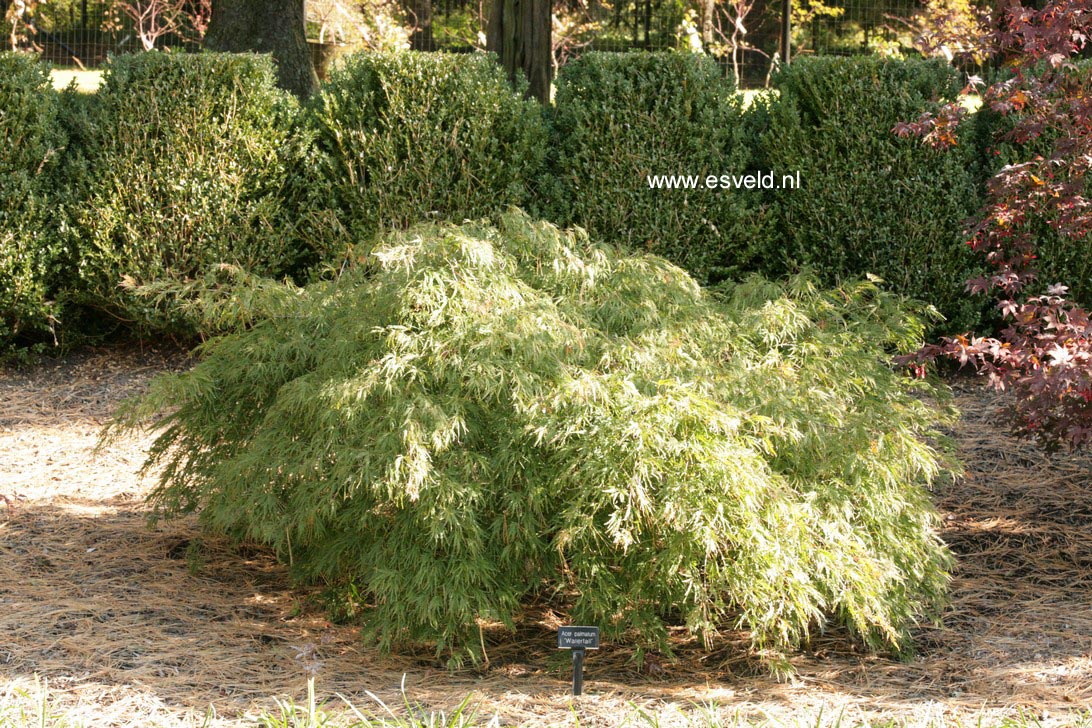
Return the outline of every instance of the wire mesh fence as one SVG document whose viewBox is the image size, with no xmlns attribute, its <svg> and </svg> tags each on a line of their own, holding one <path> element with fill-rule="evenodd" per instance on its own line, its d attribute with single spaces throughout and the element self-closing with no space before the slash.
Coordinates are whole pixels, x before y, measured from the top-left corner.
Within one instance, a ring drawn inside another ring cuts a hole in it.
<svg viewBox="0 0 1092 728">
<path fill-rule="evenodd" d="M 742 87 L 765 87 L 780 63 L 783 27 L 783 0 L 554 0 L 554 30 L 555 60 L 558 66 L 586 51 L 650 51 L 685 50 L 706 52 L 718 59 L 728 75 L 734 75 Z M 792 0 L 790 14 L 791 58 L 806 55 L 842 55 L 875 54 L 891 56 L 915 55 L 918 35 L 932 20 L 929 12 L 950 15 L 954 8 L 965 7 L 964 12 L 971 13 L 976 0 Z M 488 12 L 482 0 L 436 0 L 430 30 L 438 49 L 465 50 L 484 45 L 482 32 Z"/>
<path fill-rule="evenodd" d="M 555 61 L 559 66 L 586 51 L 645 51 L 690 50 L 711 53 L 743 87 L 765 86 L 778 64 L 783 31 L 782 0 L 554 0 Z M 109 55 L 151 48 L 197 49 L 212 0 L 0 0 L 0 15 L 5 21 L 7 46 L 37 52 L 55 65 L 93 68 L 102 64 Z M 314 40 L 390 48 L 408 44 L 445 51 L 469 51 L 484 48 L 488 0 L 308 0 L 308 33 Z M 791 55 L 876 53 L 894 55 L 911 53 L 926 0 L 829 0 L 793 0 L 791 14 Z M 158 18 L 140 14 L 155 6 L 161 8 Z"/>
<path fill-rule="evenodd" d="M 155 13 L 146 13 L 150 5 L 137 2 L 121 4 L 105 0 L 0 0 L 0 15 L 5 21 L 5 44 L 9 49 L 36 52 L 44 59 L 58 66 L 67 67 L 93 68 L 103 64 L 109 55 L 172 47 L 190 50 L 200 47 L 198 32 L 202 18 L 201 3 L 176 3 L 173 8 Z M 125 11 L 125 7 L 135 10 L 135 15 Z"/>
<path fill-rule="evenodd" d="M 827 55 L 872 53 L 895 54 L 912 52 L 915 37 L 919 29 L 916 20 L 922 17 L 924 6 L 919 0 L 884 0 L 880 2 L 865 0 L 846 0 L 840 3 L 824 6 L 818 3 L 795 10 L 797 27 L 794 33 L 794 43 L 802 51 Z"/>
</svg>

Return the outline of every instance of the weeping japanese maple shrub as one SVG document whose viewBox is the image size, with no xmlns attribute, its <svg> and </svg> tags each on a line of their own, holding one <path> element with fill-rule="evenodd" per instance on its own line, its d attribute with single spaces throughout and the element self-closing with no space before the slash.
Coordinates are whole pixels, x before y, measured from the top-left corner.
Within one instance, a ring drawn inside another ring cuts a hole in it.
<svg viewBox="0 0 1092 728">
<path fill-rule="evenodd" d="M 599 624 L 613 638 L 662 649 L 669 625 L 683 623 L 711 644 L 720 629 L 745 627 L 758 648 L 787 650 L 832 621 L 847 625 L 871 647 L 903 649 L 915 619 L 935 614 L 945 595 L 949 555 L 936 536 L 927 485 L 953 468 L 938 428 L 951 417 L 931 385 L 894 374 L 887 353 L 919 343 L 923 312 L 865 282 L 823 292 L 805 275 L 780 284 L 755 278 L 714 295 L 666 260 L 591 244 L 585 236 L 510 212 L 492 224 L 430 225 L 389 236 L 376 250 L 372 269 L 300 289 L 283 288 L 273 314 L 249 330 L 212 340 L 192 371 L 162 377 L 121 415 L 119 426 L 136 426 L 166 412 L 149 464 L 165 466 L 152 500 L 159 517 L 197 510 L 209 528 L 272 545 L 302 579 L 353 585 L 367 611 L 364 630 L 384 648 L 407 642 L 426 642 L 453 664 L 480 657 L 482 622 L 514 625 L 526 600 L 548 594 L 577 623 Z"/>
</svg>

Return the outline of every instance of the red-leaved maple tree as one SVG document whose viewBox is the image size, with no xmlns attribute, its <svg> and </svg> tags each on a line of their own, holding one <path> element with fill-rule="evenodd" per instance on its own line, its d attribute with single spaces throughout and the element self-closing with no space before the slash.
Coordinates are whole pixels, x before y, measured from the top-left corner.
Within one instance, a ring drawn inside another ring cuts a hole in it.
<svg viewBox="0 0 1092 728">
<path fill-rule="evenodd" d="M 1014 0 L 998 6 L 991 41 L 997 57 L 1014 72 L 1010 79 L 991 85 L 983 95 L 983 104 L 1015 119 L 1011 141 L 1040 152 L 1022 162 L 1002 168 L 989 183 L 987 202 L 970 233 L 969 244 L 985 256 L 991 274 L 968 282 L 968 291 L 995 295 L 1006 325 L 998 336 L 956 336 L 928 346 L 907 361 L 921 375 L 926 363 L 942 356 L 979 367 L 996 387 L 1013 391 L 1015 428 L 1049 446 L 1079 447 L 1092 441 L 1092 323 L 1089 312 L 1067 299 L 1067 286 L 1053 283 L 1039 296 L 1030 293 L 1044 289 L 1037 284 L 1036 221 L 1045 221 L 1061 236 L 1087 245 L 1092 256 L 1092 212 L 1087 194 L 1092 155 L 1092 68 L 1076 62 L 1089 46 L 1092 29 L 1092 0 L 1050 0 L 1032 8 Z M 955 103 L 938 112 L 895 127 L 900 136 L 917 135 L 938 148 L 956 144 L 956 127 L 967 112 Z"/>
</svg>

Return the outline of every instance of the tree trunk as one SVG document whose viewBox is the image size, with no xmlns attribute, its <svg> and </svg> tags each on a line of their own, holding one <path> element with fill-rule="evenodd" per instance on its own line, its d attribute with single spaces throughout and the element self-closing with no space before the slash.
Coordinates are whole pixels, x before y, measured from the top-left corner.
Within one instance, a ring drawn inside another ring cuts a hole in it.
<svg viewBox="0 0 1092 728">
<path fill-rule="evenodd" d="M 704 50 L 708 53 L 714 42 L 714 16 L 716 9 L 716 0 L 701 0 L 700 5 L 700 30 L 701 38 Z"/>
<path fill-rule="evenodd" d="M 408 0 L 407 7 L 414 25 L 410 40 L 411 49 L 419 51 L 434 51 L 435 47 L 432 29 L 432 0 Z"/>
<path fill-rule="evenodd" d="M 317 90 L 318 82 L 306 40 L 304 18 L 304 0 L 214 0 L 211 18 L 204 42 L 206 48 L 214 51 L 271 53 L 277 65 L 278 85 L 301 98 L 306 98 Z"/>
<path fill-rule="evenodd" d="M 494 0 L 487 39 L 487 49 L 497 54 L 513 83 L 521 71 L 529 81 L 529 95 L 544 104 L 549 102 L 552 73 L 552 0 Z"/>
</svg>

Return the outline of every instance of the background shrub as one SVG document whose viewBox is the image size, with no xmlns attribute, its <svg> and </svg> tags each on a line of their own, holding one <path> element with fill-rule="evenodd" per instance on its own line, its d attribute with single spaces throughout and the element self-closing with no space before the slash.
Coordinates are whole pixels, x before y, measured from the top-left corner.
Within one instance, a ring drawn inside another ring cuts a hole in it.
<svg viewBox="0 0 1092 728">
<path fill-rule="evenodd" d="M 66 144 L 66 136 L 59 119 L 59 99 L 51 84 L 47 67 L 28 54 L 0 52 L 0 351 L 17 339 L 33 340 L 49 333 L 59 312 L 55 302 L 56 288 L 71 263 L 52 219 L 52 210 L 61 198 L 56 189 L 56 171 Z"/>
<path fill-rule="evenodd" d="M 648 175 L 741 175 L 750 170 L 755 139 L 744 121 L 742 99 L 712 59 L 698 54 L 633 52 L 629 53 L 589 53 L 565 65 L 559 74 L 549 160 L 549 176 L 542 189 L 550 203 L 542 210 L 560 223 L 582 225 L 597 239 L 663 255 L 704 281 L 723 277 L 746 266 L 752 251 L 751 209 L 758 198 L 753 191 L 709 189 L 681 190 L 649 189 Z"/>
<path fill-rule="evenodd" d="M 133 294 L 135 286 L 194 280 L 222 263 L 267 275 L 282 275 L 300 259 L 287 232 L 282 195 L 290 161 L 290 124 L 295 102 L 275 87 L 271 59 L 252 55 L 212 54 L 171 54 L 155 52 L 113 58 L 106 69 L 103 85 L 85 112 L 87 117 L 73 121 L 82 149 L 83 204 L 77 223 L 82 245 L 80 262 L 83 291 L 86 301 L 138 326 L 192 333 L 193 327 L 170 296 L 153 299 Z"/>
<path fill-rule="evenodd" d="M 352 243 L 366 243 L 380 230 L 401 229 L 426 220 L 460 221 L 485 216 L 528 201 L 530 181 L 538 175 L 545 149 L 545 130 L 541 107 L 512 89 L 493 55 L 402 52 L 386 54 L 363 53 L 346 57 L 325 84 L 306 118 L 314 141 L 309 178 L 300 180 L 304 200 L 302 215 L 312 227 L 300 233 L 337 257 Z"/>
<path fill-rule="evenodd" d="M 952 153 L 933 150 L 912 139 L 898 139 L 891 129 L 900 121 L 915 121 L 921 113 L 957 96 L 959 73 L 937 60 L 896 61 L 871 58 L 802 58 L 783 71 L 776 81 L 781 94 L 771 107 L 762 145 L 765 166 L 801 171 L 802 190 L 780 191 L 770 200 L 774 221 L 762 270 L 775 274 L 803 265 L 812 267 L 828 282 L 869 273 L 882 277 L 893 290 L 931 302 L 949 319 L 943 329 L 964 331 L 978 321 L 984 302 L 964 293 L 964 282 L 975 273 L 977 262 L 964 241 L 963 225 L 980 204 L 971 143 Z"/>
<path fill-rule="evenodd" d="M 894 373 L 884 349 L 916 347 L 923 325 L 894 298 L 865 283 L 822 292 L 804 277 L 781 285 L 753 279 L 714 298 L 680 269 L 655 256 L 631 257 L 513 212 L 498 225 L 426 226 L 391 237 L 374 254 L 376 269 L 265 299 L 277 313 L 247 331 L 207 343 L 202 363 L 189 372 L 158 379 L 120 418 L 131 427 L 160 411 L 169 411 L 148 465 L 165 464 L 153 501 L 160 516 L 198 510 L 206 526 L 273 545 L 301 577 L 352 586 L 368 611 L 364 628 L 384 645 L 423 640 L 454 661 L 479 656 L 478 619 L 513 625 L 525 600 L 550 594 L 579 623 L 602 624 L 612 636 L 636 634 L 641 644 L 664 647 L 667 624 L 684 624 L 711 642 L 719 628 L 742 623 L 758 646 L 782 648 L 797 644 L 827 619 L 847 624 L 873 647 L 904 647 L 908 625 L 943 600 L 948 556 L 933 530 L 934 514 L 924 487 L 946 466 L 936 428 L 948 419 L 914 393 L 927 385 Z"/>
</svg>

